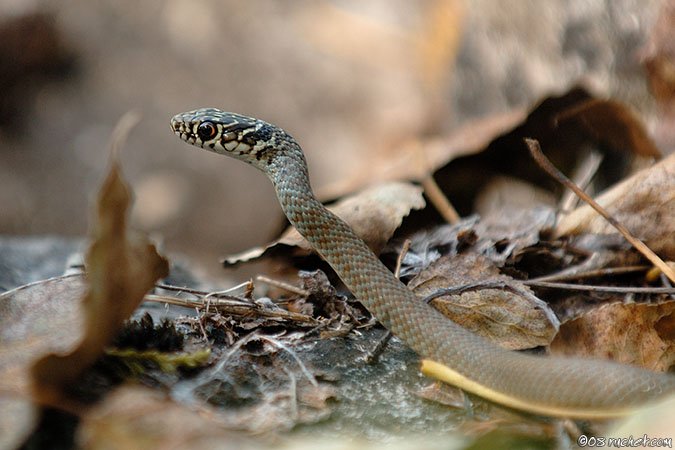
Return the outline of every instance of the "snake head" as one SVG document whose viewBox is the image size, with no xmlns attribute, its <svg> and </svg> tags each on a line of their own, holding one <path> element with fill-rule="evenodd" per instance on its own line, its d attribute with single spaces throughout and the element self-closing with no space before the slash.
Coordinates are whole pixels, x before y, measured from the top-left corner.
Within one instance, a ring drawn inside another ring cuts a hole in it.
<svg viewBox="0 0 675 450">
<path fill-rule="evenodd" d="M 171 130 L 184 141 L 188 143 L 216 153 L 234 157 L 264 170 L 264 166 L 268 164 L 271 157 L 275 134 L 280 133 L 286 134 L 276 127 L 264 121 L 234 113 L 224 112 L 214 108 L 204 108 L 178 114 L 171 119 Z"/>
</svg>

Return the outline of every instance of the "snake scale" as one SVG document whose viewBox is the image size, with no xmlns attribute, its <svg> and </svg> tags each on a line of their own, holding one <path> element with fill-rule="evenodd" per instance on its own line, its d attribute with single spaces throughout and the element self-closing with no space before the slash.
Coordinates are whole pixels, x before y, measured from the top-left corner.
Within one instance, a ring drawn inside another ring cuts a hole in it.
<svg viewBox="0 0 675 450">
<path fill-rule="evenodd" d="M 250 164 L 265 173 L 272 182 L 284 213 L 295 228 L 331 266 L 359 301 L 387 328 L 423 358 L 422 368 L 424 372 L 493 402 L 529 412 L 551 416 L 578 418 L 614 417 L 630 413 L 638 407 L 660 399 L 675 391 L 675 376 L 657 373 L 636 367 L 599 360 L 553 357 L 540 357 L 506 350 L 461 327 L 418 298 L 388 270 L 346 223 L 325 208 L 315 197 L 310 186 L 308 170 L 304 155 L 298 143 L 282 129 L 261 120 L 211 108 L 205 108 L 178 114 L 170 121 L 173 132 L 188 143 L 216 153 L 230 156 Z"/>
</svg>

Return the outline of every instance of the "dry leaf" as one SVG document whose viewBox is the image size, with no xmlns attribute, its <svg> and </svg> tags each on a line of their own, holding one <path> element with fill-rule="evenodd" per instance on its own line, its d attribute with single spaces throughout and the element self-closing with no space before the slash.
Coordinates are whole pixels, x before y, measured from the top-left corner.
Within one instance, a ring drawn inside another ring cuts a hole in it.
<svg viewBox="0 0 675 450">
<path fill-rule="evenodd" d="M 20 287 L 0 295 L 0 386 L 2 411 L 13 411 L 1 416 L 0 448 L 12 448 L 23 440 L 35 425 L 36 409 L 32 403 L 31 394 L 40 402 L 52 404 L 58 403 L 63 385 L 73 380 L 100 355 L 104 347 L 114 336 L 123 320 L 129 316 L 159 276 L 165 276 L 168 271 L 168 263 L 156 254 L 153 246 L 143 239 L 133 238 L 134 243 L 126 240 L 126 225 L 127 207 L 130 199 L 128 189 L 121 179 L 115 163 L 102 188 L 97 206 L 99 223 L 95 225 L 95 241 L 90 249 L 87 262 L 88 273 L 87 288 L 82 275 L 60 277 Z M 72 352 L 68 357 L 56 355 Z M 72 351 L 79 342 L 81 347 Z M 120 145 L 121 138 L 113 144 Z"/>
<path fill-rule="evenodd" d="M 672 154 L 660 162 L 635 174 L 599 196 L 596 200 L 602 206 L 634 235 L 644 241 L 648 247 L 665 259 L 675 260 L 675 154 Z M 561 219 L 555 232 L 556 236 L 575 235 L 584 233 L 599 234 L 619 234 L 612 226 L 588 205 L 583 205 Z"/>
<path fill-rule="evenodd" d="M 440 79 L 449 72 L 449 67 L 455 57 L 461 36 L 463 13 L 463 3 L 453 0 L 437 0 L 421 5 L 423 20 L 419 27 L 404 27 L 398 24 L 387 23 L 382 17 L 360 12 L 354 12 L 337 4 L 321 2 L 312 5 L 299 17 L 300 29 L 303 33 L 306 41 L 313 44 L 321 50 L 344 60 L 385 72 L 398 71 L 412 74 L 419 77 L 435 92 L 439 89 Z M 416 71 L 410 71 L 411 60 L 424 69 Z"/>
<path fill-rule="evenodd" d="M 556 119 L 559 125 L 563 125 L 567 122 L 574 122 L 578 124 L 580 129 L 590 134 L 596 142 L 603 144 L 612 149 L 627 153 L 634 153 L 646 157 L 660 157 L 661 153 L 651 140 L 641 121 L 632 113 L 628 107 L 616 101 L 601 99 L 592 99 L 562 111 Z"/>
<path fill-rule="evenodd" d="M 496 176 L 488 182 L 476 198 L 475 211 L 483 219 L 506 224 L 509 220 L 510 212 L 530 210 L 543 206 L 554 206 L 556 202 L 554 195 L 550 192 L 534 185 L 509 176 Z"/>
<path fill-rule="evenodd" d="M 559 332 L 551 344 L 551 352 L 556 354 L 584 356 L 614 360 L 621 363 L 638 365 L 654 371 L 667 371 L 675 362 L 675 300 L 659 304 L 629 304 L 619 303 L 605 304 L 561 325 Z"/>
<path fill-rule="evenodd" d="M 435 170 L 456 158 L 477 153 L 483 150 L 491 141 L 515 127 L 527 117 L 527 110 L 516 110 L 508 113 L 494 115 L 487 118 L 469 121 L 460 128 L 445 136 L 422 141 L 415 139 L 404 142 L 393 143 L 386 151 L 371 156 L 371 160 L 363 164 L 364 170 L 321 189 L 319 193 L 322 198 L 336 198 L 347 192 L 353 192 L 369 184 L 394 180 L 406 180 L 419 181 Z"/>
<path fill-rule="evenodd" d="M 485 289 L 468 291 L 458 295 L 446 295 L 433 300 L 432 304 L 450 319 L 466 328 L 491 340 L 508 349 L 526 349 L 549 344 L 557 332 L 558 321 L 545 303 L 535 297 L 528 288 L 512 278 L 500 274 L 497 268 L 485 257 L 475 254 L 461 254 L 454 257 L 442 257 L 423 271 L 408 284 L 418 297 L 425 297 L 440 290 L 480 282 L 502 282 L 516 288 L 518 292 L 502 289 Z"/>
<path fill-rule="evenodd" d="M 420 389 L 416 393 L 419 397 L 444 406 L 457 409 L 465 409 L 468 403 L 467 396 L 461 389 L 441 382 L 434 382 Z"/>
<path fill-rule="evenodd" d="M 401 49 L 410 54 L 414 44 L 413 36 L 402 29 L 378 19 L 355 13 L 327 2 L 320 2 L 307 9 L 305 14 L 299 16 L 299 24 L 307 42 L 313 44 L 320 49 L 346 61 L 351 61 L 379 69 L 407 71 L 407 58 L 401 58 Z"/>
<path fill-rule="evenodd" d="M 37 411 L 31 399 L 30 390 L 31 375 L 30 368 L 33 362 L 45 354 L 51 352 L 68 352 L 82 339 L 83 329 L 82 306 L 80 300 L 86 289 L 86 284 L 82 275 L 56 278 L 26 285 L 7 292 L 0 296 L 0 412 L 0 448 L 16 448 L 32 430 L 36 423 Z"/>
<path fill-rule="evenodd" d="M 358 236 L 362 238 L 375 253 L 379 253 L 401 223 L 403 218 L 409 214 L 412 209 L 422 209 L 425 205 L 421 188 L 408 183 L 391 182 L 377 185 L 369 188 L 357 194 L 345 198 L 328 208 L 348 223 Z M 280 238 L 264 247 L 255 248 L 239 254 L 229 256 L 223 261 L 226 266 L 257 259 L 284 247 L 298 247 L 304 255 L 311 253 L 311 245 L 293 228 L 288 228 Z"/>
<path fill-rule="evenodd" d="M 441 98 L 446 79 L 453 71 L 451 65 L 455 61 L 461 40 L 464 20 L 464 6 L 462 2 L 451 0 L 435 0 L 425 10 L 424 24 L 418 43 L 418 53 L 421 57 L 424 69 L 418 72 L 420 76 L 424 77 L 428 92 Z"/>
<path fill-rule="evenodd" d="M 215 412 L 206 406 L 199 412 L 174 402 L 161 393 L 147 388 L 125 386 L 108 395 L 103 402 L 85 414 L 78 430 L 77 440 L 80 447 L 87 450 L 138 449 L 167 449 L 171 448 L 208 449 L 238 449 L 253 448 L 253 444 L 242 435 L 227 429 L 218 421 Z"/>
<path fill-rule="evenodd" d="M 130 234 L 127 229 L 128 210 L 131 200 L 130 189 L 123 179 L 115 155 L 115 149 L 119 148 L 135 121 L 134 116 L 128 115 L 123 118 L 112 138 L 112 163 L 108 174 L 99 192 L 96 207 L 96 219 L 93 226 L 93 241 L 86 255 L 85 264 L 89 287 L 82 301 L 85 318 L 85 337 L 76 349 L 67 355 L 51 354 L 43 357 L 33 365 L 33 389 L 38 403 L 57 404 L 64 399 L 63 389 L 72 382 L 101 355 L 105 346 L 109 344 L 116 335 L 122 324 L 138 306 L 157 280 L 168 275 L 168 262 L 156 252 L 155 247 L 143 236 Z"/>
<path fill-rule="evenodd" d="M 675 3 L 671 2 L 662 2 L 660 14 L 652 30 L 649 40 L 642 53 L 643 63 L 647 73 L 647 79 L 658 108 L 658 116 L 653 133 L 655 139 L 660 148 L 669 149 L 675 148 L 675 20 Z"/>
<path fill-rule="evenodd" d="M 253 333 L 228 352 L 224 357 L 210 368 L 200 372 L 197 376 L 173 386 L 173 397 L 184 403 L 196 405 L 213 405 L 218 421 L 231 429 L 244 430 L 256 434 L 287 431 L 301 424 L 313 423 L 326 419 L 332 412 L 330 401 L 336 397 L 336 388 L 328 383 L 318 382 L 312 373 L 312 366 L 306 366 L 290 345 L 274 338 Z M 279 355 L 280 351 L 294 355 L 293 362 Z"/>
<path fill-rule="evenodd" d="M 555 224 L 557 211 L 553 208 L 554 202 L 553 196 L 546 191 L 528 183 L 512 178 L 498 176 L 488 183 L 476 200 L 477 205 L 476 209 L 481 218 L 474 229 L 479 239 L 473 247 L 475 252 L 489 257 L 492 261 L 501 265 L 511 256 L 526 248 L 538 243 L 542 232 L 550 231 Z"/>
</svg>

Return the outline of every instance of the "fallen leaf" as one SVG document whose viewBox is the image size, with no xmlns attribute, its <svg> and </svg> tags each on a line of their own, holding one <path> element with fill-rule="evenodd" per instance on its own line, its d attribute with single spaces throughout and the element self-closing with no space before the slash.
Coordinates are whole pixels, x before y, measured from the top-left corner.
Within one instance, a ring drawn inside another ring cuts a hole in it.
<svg viewBox="0 0 675 450">
<path fill-rule="evenodd" d="M 654 371 L 667 371 L 675 362 L 675 300 L 659 304 L 634 304 L 614 303 L 602 305 L 572 320 L 563 323 L 550 348 L 553 354 L 584 356 L 614 360 L 621 363 L 638 365 Z"/>
<path fill-rule="evenodd" d="M 527 208 L 513 208 L 509 210 L 494 210 L 483 220 L 476 216 L 469 216 L 452 225 L 443 225 L 418 231 L 409 237 L 411 244 L 403 259 L 400 273 L 401 277 L 414 276 L 442 256 L 453 256 L 465 249 L 470 248 L 472 252 L 488 257 L 497 267 L 502 267 L 508 259 L 522 254 L 540 241 L 540 233 L 549 231 L 555 222 L 556 211 L 544 205 Z M 400 251 L 400 242 L 391 242 L 384 253 L 397 256 Z"/>
<path fill-rule="evenodd" d="M 635 236 L 639 238 L 651 249 L 665 259 L 675 260 L 675 154 L 671 154 L 658 163 L 637 173 L 613 187 L 599 196 L 596 201 Z M 585 233 L 596 234 L 619 234 L 610 224 L 588 205 L 583 205 L 561 219 L 555 231 L 555 236 L 576 235 Z"/>
<path fill-rule="evenodd" d="M 320 2 L 305 9 L 305 13 L 299 16 L 299 24 L 306 41 L 338 58 L 384 72 L 399 71 L 403 73 L 410 73 L 424 81 L 430 90 L 437 92 L 441 84 L 440 78 L 447 75 L 450 66 L 455 57 L 461 36 L 463 13 L 463 5 L 460 1 L 438 0 L 421 5 L 423 20 L 417 29 L 389 23 L 380 16 L 367 14 L 368 11 L 354 12 L 337 4 Z M 424 70 L 410 71 L 410 60 L 416 61 Z"/>
<path fill-rule="evenodd" d="M 305 365 L 305 360 L 296 353 L 292 342 L 300 337 L 291 333 L 276 337 L 251 333 L 228 350 L 212 367 L 202 371 L 196 376 L 172 387 L 172 397 L 178 401 L 193 405 L 205 405 L 216 408 L 218 420 L 229 428 L 258 434 L 289 430 L 301 424 L 315 423 L 328 417 L 332 411 L 330 400 L 336 397 L 336 388 L 330 384 L 316 380 L 312 366 Z M 280 351 L 292 358 L 280 355 Z"/>
<path fill-rule="evenodd" d="M 358 171 L 352 176 L 323 187 L 319 192 L 320 198 L 337 198 L 348 192 L 354 192 L 372 183 L 400 180 L 420 181 L 430 173 L 447 164 L 455 158 L 475 154 L 485 149 L 493 140 L 517 126 L 527 117 L 527 111 L 522 109 L 469 121 L 461 127 L 446 135 L 425 140 L 412 139 L 403 142 L 399 141 L 387 146 L 387 151 L 372 155 L 370 160 L 364 163 L 362 171 Z"/>
<path fill-rule="evenodd" d="M 548 345 L 556 334 L 558 323 L 554 314 L 546 304 L 534 296 L 528 287 L 511 278 L 501 274 L 497 268 L 486 257 L 470 253 L 440 258 L 411 281 L 408 286 L 420 297 L 425 297 L 443 289 L 483 282 L 499 282 L 515 288 L 516 292 L 502 288 L 485 288 L 464 292 L 459 295 L 444 295 L 433 300 L 431 304 L 447 317 L 466 328 L 491 340 L 508 349 L 522 349 Z"/>
<path fill-rule="evenodd" d="M 442 256 L 455 256 L 460 249 L 469 248 L 475 244 L 478 238 L 475 232 L 476 224 L 480 221 L 476 215 L 461 219 L 458 223 L 451 225 L 447 224 L 432 228 L 420 230 L 409 237 L 410 243 L 409 249 L 404 255 L 401 266 L 400 278 L 410 278 L 417 275 L 435 261 Z M 392 241 L 385 250 L 385 254 L 393 259 L 398 257 L 402 250 L 399 242 Z"/>
<path fill-rule="evenodd" d="M 611 149 L 626 153 L 635 153 L 642 156 L 658 158 L 662 155 L 650 138 L 642 123 L 627 106 L 617 101 L 604 99 L 590 99 L 561 112 L 556 118 L 557 123 L 562 126 L 567 122 L 575 122 L 582 131 L 589 133 L 593 140 Z"/>
<path fill-rule="evenodd" d="M 631 139 L 618 145 L 614 140 L 593 130 L 588 124 L 580 119 L 560 120 L 585 105 L 597 105 L 598 110 L 604 107 L 619 109 L 614 102 L 609 102 L 613 107 L 606 106 L 606 102 L 595 98 L 585 89 L 577 87 L 559 96 L 547 97 L 532 109 L 524 120 L 496 136 L 483 148 L 471 155 L 456 157 L 447 164 L 434 172 L 434 179 L 461 215 L 473 211 L 474 200 L 488 182 L 496 175 L 505 175 L 523 180 L 555 192 L 559 187 L 532 159 L 522 140 L 527 137 L 538 139 L 547 156 L 563 173 L 569 173 L 577 167 L 581 159 L 593 148 L 608 156 L 601 163 L 594 181 L 594 188 L 600 189 L 625 177 L 637 155 L 645 153 L 637 149 L 636 145 L 649 145 L 640 139 Z M 606 129 L 630 135 L 632 129 L 640 126 L 638 121 L 631 116 L 632 122 L 626 124 L 629 120 L 619 114 L 608 116 Z M 619 137 L 612 135 L 618 141 Z"/>
<path fill-rule="evenodd" d="M 415 72 L 424 79 L 426 88 L 432 102 L 432 95 L 437 99 L 442 97 L 443 90 L 447 83 L 447 78 L 453 73 L 452 66 L 456 59 L 462 37 L 464 18 L 464 6 L 461 1 L 449 0 L 437 0 L 430 2 L 424 10 L 424 20 L 423 25 L 417 34 L 419 36 L 417 44 L 418 49 L 413 53 L 420 56 L 423 70 Z"/>
<path fill-rule="evenodd" d="M 505 175 L 495 177 L 490 180 L 476 198 L 475 212 L 480 215 L 483 221 L 488 219 L 506 223 L 509 219 L 510 212 L 514 210 L 518 211 L 529 210 L 543 206 L 554 206 L 556 202 L 555 196 L 550 192 L 532 184 Z"/>
<path fill-rule="evenodd" d="M 82 306 L 80 300 L 87 288 L 83 275 L 59 277 L 30 284 L 4 293 L 0 297 L 0 412 L 0 448 L 16 448 L 34 428 L 39 413 L 32 401 L 30 393 L 31 374 L 30 369 L 32 363 L 45 354 L 51 352 L 68 352 L 81 340 L 83 332 Z"/>
<path fill-rule="evenodd" d="M 671 2 L 662 2 L 659 15 L 651 31 L 649 39 L 642 52 L 643 64 L 646 70 L 649 85 L 657 106 L 657 118 L 653 132 L 654 138 L 660 148 L 669 149 L 675 148 L 675 44 L 675 3 Z"/>
<path fill-rule="evenodd" d="M 404 217 L 408 215 L 412 209 L 421 209 L 426 205 L 420 187 L 408 183 L 390 182 L 373 186 L 357 194 L 345 198 L 328 208 L 348 223 L 358 236 L 362 238 L 375 253 L 379 253 L 401 223 Z M 309 255 L 312 251 L 311 245 L 292 227 L 284 232 L 280 238 L 264 247 L 259 247 L 237 254 L 226 257 L 223 263 L 228 266 L 257 259 L 293 247 L 294 254 Z"/>
<path fill-rule="evenodd" d="M 299 271 L 298 276 L 302 284 L 302 288 L 309 293 L 306 299 L 302 299 L 301 304 L 303 303 L 311 310 L 309 315 L 316 317 L 320 316 L 329 318 L 354 317 L 358 315 L 357 311 L 347 303 L 345 298 L 340 296 L 323 271 L 319 270 L 309 272 L 307 271 Z M 289 310 L 291 306 L 289 303 Z"/>
<path fill-rule="evenodd" d="M 481 220 L 476 224 L 475 229 L 478 239 L 473 248 L 475 252 L 489 257 L 491 261 L 501 266 L 512 255 L 539 242 L 541 233 L 549 232 L 554 227 L 557 213 L 554 207 L 554 198 L 550 193 L 533 185 L 516 179 L 497 176 L 487 185 L 479 195 L 476 202 L 477 213 L 481 216 Z"/>
<path fill-rule="evenodd" d="M 131 200 L 130 190 L 123 178 L 114 154 L 135 122 L 133 116 L 124 116 L 111 140 L 113 157 L 108 174 L 99 192 L 96 207 L 96 220 L 93 226 L 93 240 L 86 256 L 85 263 L 88 288 L 82 301 L 85 318 L 84 325 L 85 335 L 78 347 L 67 354 L 52 353 L 35 362 L 32 369 L 34 394 L 37 402 L 53 405 L 65 400 L 64 389 L 71 384 L 102 354 L 104 347 L 112 341 L 123 323 L 141 303 L 145 295 L 154 285 L 157 280 L 168 275 L 168 261 L 158 254 L 154 246 L 144 236 L 134 235 L 127 230 L 128 211 Z"/>
<path fill-rule="evenodd" d="M 207 406 L 201 406 L 199 411 L 176 403 L 161 392 L 138 386 L 123 386 L 107 396 L 103 401 L 85 414 L 78 429 L 77 440 L 79 447 L 89 450 L 168 448 L 211 449 L 238 449 L 255 448 L 252 442 L 241 433 L 230 430 L 219 420 L 215 411 Z"/>
<path fill-rule="evenodd" d="M 420 397 L 425 399 L 451 408 L 460 409 L 466 409 L 467 405 L 470 405 L 469 401 L 465 392 L 458 388 L 441 382 L 435 382 L 419 389 L 416 394 Z"/>
<path fill-rule="evenodd" d="M 0 415 L 0 429 L 4 431 L 0 436 L 0 448 L 13 448 L 24 440 L 36 424 L 37 410 L 33 400 L 39 403 L 58 404 L 63 386 L 72 381 L 102 353 L 104 347 L 115 335 L 123 320 L 128 317 L 160 275 L 165 276 L 168 271 L 167 262 L 156 254 L 153 246 L 143 239 L 133 238 L 135 245 L 126 241 L 126 210 L 130 199 L 128 189 L 122 181 L 117 167 L 114 163 L 99 196 L 98 210 L 100 222 L 94 227 L 96 240 L 90 249 L 87 262 L 88 272 L 86 282 L 82 275 L 58 277 L 20 287 L 0 295 L 0 407 L 13 413 Z M 123 275 L 130 265 L 136 272 Z M 148 277 L 155 277 L 147 288 Z M 141 269 L 143 262 L 150 268 Z M 107 302 L 102 301 L 107 293 Z"/>
<path fill-rule="evenodd" d="M 355 13 L 328 2 L 320 2 L 305 10 L 305 13 L 298 17 L 300 29 L 308 43 L 312 44 L 322 51 L 349 62 L 353 62 L 376 68 L 384 67 L 388 70 L 395 70 L 402 71 L 406 70 L 405 58 L 401 58 L 401 49 L 411 55 L 415 42 L 412 34 L 377 18 Z M 349 30 L 348 34 L 343 32 Z M 320 22 L 317 17 L 321 18 Z"/>
</svg>

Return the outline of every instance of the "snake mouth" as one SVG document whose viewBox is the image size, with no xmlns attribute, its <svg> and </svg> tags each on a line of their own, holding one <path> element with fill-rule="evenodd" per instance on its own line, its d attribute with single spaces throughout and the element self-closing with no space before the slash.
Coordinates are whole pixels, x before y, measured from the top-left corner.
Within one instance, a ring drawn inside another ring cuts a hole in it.
<svg viewBox="0 0 675 450">
<path fill-rule="evenodd" d="M 184 141 L 189 143 L 194 144 L 194 139 L 191 135 L 189 127 L 187 123 L 183 120 L 181 120 L 180 115 L 172 117 L 170 124 L 170 127 L 174 134 Z"/>
</svg>

